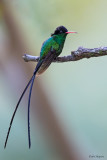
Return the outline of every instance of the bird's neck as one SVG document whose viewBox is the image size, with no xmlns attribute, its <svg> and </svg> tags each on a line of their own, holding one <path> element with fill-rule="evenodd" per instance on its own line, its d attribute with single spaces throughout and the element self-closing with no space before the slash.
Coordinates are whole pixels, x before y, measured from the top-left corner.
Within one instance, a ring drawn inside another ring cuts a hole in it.
<svg viewBox="0 0 107 160">
<path fill-rule="evenodd" d="M 61 46 L 63 46 L 66 38 L 66 34 L 59 34 L 61 35 L 56 35 L 53 37 L 56 42 Z"/>
</svg>

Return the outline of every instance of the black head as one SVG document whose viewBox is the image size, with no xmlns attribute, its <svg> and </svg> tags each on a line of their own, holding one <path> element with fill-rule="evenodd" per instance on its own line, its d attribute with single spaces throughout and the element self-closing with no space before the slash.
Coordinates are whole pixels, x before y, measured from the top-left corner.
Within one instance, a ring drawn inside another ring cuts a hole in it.
<svg viewBox="0 0 107 160">
<path fill-rule="evenodd" d="M 68 31 L 64 26 L 60 26 L 56 28 L 54 32 L 54 33 L 51 34 L 51 36 L 60 34 L 68 32 Z"/>
</svg>

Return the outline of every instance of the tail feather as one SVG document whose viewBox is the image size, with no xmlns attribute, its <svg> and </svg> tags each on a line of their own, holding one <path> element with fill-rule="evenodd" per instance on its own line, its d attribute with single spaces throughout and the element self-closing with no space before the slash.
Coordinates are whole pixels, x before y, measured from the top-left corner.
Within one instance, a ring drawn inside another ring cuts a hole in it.
<svg viewBox="0 0 107 160">
<path fill-rule="evenodd" d="M 30 132 L 30 103 L 32 90 L 35 78 L 36 74 L 35 76 L 35 73 L 32 79 L 31 85 L 29 93 L 28 106 L 28 137 L 29 149 L 31 147 L 31 143 Z"/>
<path fill-rule="evenodd" d="M 39 61 L 33 74 L 33 75 L 26 86 L 18 101 L 13 114 L 11 119 L 7 134 L 4 146 L 5 149 L 6 147 L 9 136 L 12 124 L 17 110 L 22 99 L 24 95 L 30 84 L 31 84 L 29 95 L 28 104 L 28 130 L 29 144 L 29 149 L 31 145 L 30 136 L 30 122 L 29 124 L 30 118 L 29 114 L 30 112 L 30 101 L 32 89 L 35 77 L 38 70 L 42 64 L 43 61 L 41 61 L 43 60 Z"/>
<path fill-rule="evenodd" d="M 9 127 L 6 138 L 4 148 L 6 148 L 7 143 L 10 132 L 13 121 L 17 110 L 20 103 L 24 95 L 30 84 L 32 80 L 33 76 L 32 76 L 25 88 L 19 99 L 14 111 L 14 112 L 11 119 Z"/>
<path fill-rule="evenodd" d="M 31 143 L 30 132 L 30 103 L 32 90 L 35 78 L 36 74 L 41 66 L 43 61 L 42 61 L 38 62 L 38 63 L 35 70 L 33 75 L 31 84 L 29 93 L 28 104 L 28 137 L 29 149 L 31 147 Z"/>
</svg>

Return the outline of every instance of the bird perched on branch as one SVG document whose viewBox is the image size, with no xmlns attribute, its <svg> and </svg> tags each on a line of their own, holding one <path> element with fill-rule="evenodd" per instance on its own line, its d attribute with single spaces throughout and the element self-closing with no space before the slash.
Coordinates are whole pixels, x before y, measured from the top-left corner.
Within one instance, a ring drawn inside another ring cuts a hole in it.
<svg viewBox="0 0 107 160">
<path fill-rule="evenodd" d="M 51 34 L 51 37 L 46 40 L 43 44 L 40 52 L 40 58 L 34 71 L 33 75 L 29 81 L 20 97 L 17 104 L 14 112 L 11 119 L 9 128 L 7 134 L 4 147 L 5 149 L 7 144 L 8 139 L 12 124 L 14 118 L 19 105 L 25 93 L 29 86 L 30 86 L 30 88 L 28 100 L 28 135 L 29 149 L 31 146 L 30 129 L 30 104 L 32 89 L 33 85 L 36 75 L 39 75 L 45 71 L 56 57 L 58 57 L 61 53 L 65 42 L 66 36 L 70 33 L 76 33 L 78 32 L 68 31 L 64 26 L 60 26 L 56 28 L 53 34 Z"/>
</svg>

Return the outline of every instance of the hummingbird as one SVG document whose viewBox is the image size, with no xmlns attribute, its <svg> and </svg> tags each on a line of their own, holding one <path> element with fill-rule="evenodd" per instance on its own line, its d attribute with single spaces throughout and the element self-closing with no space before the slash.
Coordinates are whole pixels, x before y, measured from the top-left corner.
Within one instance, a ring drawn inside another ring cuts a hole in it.
<svg viewBox="0 0 107 160">
<path fill-rule="evenodd" d="M 28 100 L 28 139 L 29 149 L 31 146 L 30 129 L 30 103 L 32 90 L 34 82 L 36 75 L 39 75 L 43 73 L 50 65 L 54 59 L 60 55 L 63 49 L 66 38 L 66 36 L 70 33 L 78 33 L 73 31 L 68 31 L 64 26 L 60 26 L 55 29 L 54 33 L 52 33 L 50 37 L 45 41 L 44 42 L 42 45 L 40 53 L 40 57 L 35 69 L 31 78 L 27 84 L 20 97 L 18 101 L 13 114 L 11 119 L 7 134 L 4 146 L 5 149 L 7 144 L 7 143 L 11 128 L 16 112 L 23 97 L 25 93 L 29 86 L 30 86 L 30 88 Z"/>
</svg>

